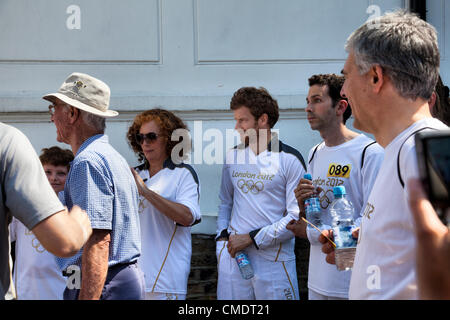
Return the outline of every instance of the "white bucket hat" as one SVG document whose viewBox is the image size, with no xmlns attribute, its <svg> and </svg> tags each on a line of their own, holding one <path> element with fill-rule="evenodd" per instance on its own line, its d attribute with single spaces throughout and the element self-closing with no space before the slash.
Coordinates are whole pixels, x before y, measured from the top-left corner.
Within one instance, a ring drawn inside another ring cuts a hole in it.
<svg viewBox="0 0 450 320">
<path fill-rule="evenodd" d="M 55 97 L 74 107 L 99 116 L 102 117 L 113 117 L 119 114 L 117 111 L 112 110 L 108 110 L 110 98 L 110 88 L 104 82 L 89 75 L 81 73 L 72 73 L 59 88 L 58 92 L 45 95 L 43 99 L 53 102 Z"/>
</svg>

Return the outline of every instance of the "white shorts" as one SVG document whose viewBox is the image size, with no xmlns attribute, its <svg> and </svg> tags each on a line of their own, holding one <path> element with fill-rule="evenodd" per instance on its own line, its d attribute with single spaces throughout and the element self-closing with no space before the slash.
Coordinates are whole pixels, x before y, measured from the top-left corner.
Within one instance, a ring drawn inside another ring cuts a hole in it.
<svg viewBox="0 0 450 320">
<path fill-rule="evenodd" d="M 185 300 L 186 298 L 186 294 L 165 293 L 154 292 L 145 292 L 145 300 Z"/>
<path fill-rule="evenodd" d="M 338 297 L 328 296 L 321 294 L 311 289 L 309 289 L 308 292 L 308 300 L 349 300 L 346 298 L 342 298 Z"/>
<path fill-rule="evenodd" d="M 217 300 L 299 300 L 299 295 L 295 260 L 287 261 L 270 261 L 260 256 L 257 252 L 256 248 L 248 248 L 244 250 L 247 254 L 254 270 L 254 277 L 248 280 L 243 279 L 240 273 L 236 260 L 229 255 L 226 245 L 227 241 L 218 241 L 216 244 L 216 253 L 218 264 L 218 273 L 217 296 Z"/>
</svg>

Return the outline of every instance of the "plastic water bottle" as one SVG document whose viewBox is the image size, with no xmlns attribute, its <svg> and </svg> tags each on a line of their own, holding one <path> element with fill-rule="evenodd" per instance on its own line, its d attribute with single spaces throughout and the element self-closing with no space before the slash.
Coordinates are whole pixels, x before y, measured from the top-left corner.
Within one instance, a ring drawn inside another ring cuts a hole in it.
<svg viewBox="0 0 450 320">
<path fill-rule="evenodd" d="M 352 236 L 352 230 L 354 227 L 353 215 L 354 209 L 352 203 L 346 199 L 346 191 L 344 186 L 333 187 L 334 198 L 336 199 L 332 203 L 329 211 L 332 217 L 332 226 L 334 237 L 334 241 L 336 245 L 335 252 L 335 259 L 337 270 L 348 270 L 352 268 L 356 250 L 357 241 Z"/>
<path fill-rule="evenodd" d="M 237 252 L 235 258 L 239 267 L 239 269 L 243 278 L 247 280 L 252 278 L 254 276 L 254 272 L 252 266 L 248 257 L 246 253 L 242 251 L 238 251 L 240 252 Z"/>
<path fill-rule="evenodd" d="M 316 194 L 315 195 L 309 198 L 304 201 L 306 217 L 307 220 L 316 226 L 319 227 L 321 224 L 320 216 L 321 212 L 320 201 Z M 312 175 L 308 173 L 304 175 L 304 179 L 308 179 L 308 180 L 312 181 Z"/>
</svg>

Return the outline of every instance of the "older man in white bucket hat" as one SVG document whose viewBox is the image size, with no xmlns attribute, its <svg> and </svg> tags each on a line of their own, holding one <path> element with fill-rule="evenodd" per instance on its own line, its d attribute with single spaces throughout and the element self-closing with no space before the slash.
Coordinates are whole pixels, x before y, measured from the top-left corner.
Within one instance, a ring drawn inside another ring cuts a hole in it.
<svg viewBox="0 0 450 320">
<path fill-rule="evenodd" d="M 140 240 L 138 210 L 138 190 L 126 160 L 109 144 L 105 131 L 105 118 L 117 116 L 118 112 L 109 109 L 110 89 L 105 83 L 87 74 L 73 73 L 64 82 L 57 93 L 48 94 L 42 97 L 52 103 L 49 107 L 51 118 L 57 129 L 57 140 L 70 145 L 75 156 L 65 184 L 64 200 L 68 208 L 77 205 L 86 210 L 91 222 L 93 234 L 79 253 L 70 259 L 56 259 L 64 275 L 68 277 L 67 286 L 64 293 L 64 299 L 143 299 L 143 276 L 136 262 L 140 254 Z"/>
</svg>

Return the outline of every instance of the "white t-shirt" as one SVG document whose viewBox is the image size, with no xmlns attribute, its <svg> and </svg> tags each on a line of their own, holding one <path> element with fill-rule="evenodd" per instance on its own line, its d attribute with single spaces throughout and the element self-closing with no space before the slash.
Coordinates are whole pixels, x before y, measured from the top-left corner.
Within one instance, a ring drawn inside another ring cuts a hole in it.
<svg viewBox="0 0 450 320">
<path fill-rule="evenodd" d="M 248 147 L 244 148 L 237 147 L 228 151 L 226 157 L 226 161 L 223 167 L 221 187 L 219 196 L 220 201 L 217 224 L 218 236 L 225 229 L 231 234 L 251 234 L 258 249 L 258 254 L 271 261 L 286 261 L 295 259 L 294 248 L 295 242 L 293 233 L 285 228 L 292 219 L 299 219 L 299 208 L 294 194 L 294 190 L 305 171 L 302 163 L 303 159 L 298 151 L 279 141 L 279 148 L 270 143 L 269 148 L 257 155 Z"/>
<path fill-rule="evenodd" d="M 439 129 L 448 129 L 443 123 L 436 119 L 426 118 L 415 123 L 398 135 L 385 149 L 385 158 L 364 210 L 351 280 L 349 295 L 350 299 L 417 299 L 418 297 L 415 269 L 415 238 L 412 215 L 409 208 L 408 202 L 407 181 L 411 178 L 418 178 L 417 160 L 414 137 L 410 135 L 420 128 L 429 127 Z M 401 147 L 399 167 L 405 186 L 401 185 L 398 175 L 397 158 Z"/>
<path fill-rule="evenodd" d="M 333 187 L 343 185 L 346 190 L 346 198 L 352 202 L 354 209 L 354 221 L 357 226 L 362 215 L 362 207 L 366 202 L 383 159 L 384 149 L 365 135 L 361 134 L 351 140 L 337 146 L 329 147 L 322 143 L 311 149 L 308 159 L 308 171 L 312 176 L 314 186 L 323 188 L 323 192 L 319 195 L 322 212 L 321 216 L 322 230 L 331 229 L 332 219 L 328 211 L 329 206 L 334 199 Z M 338 271 L 335 265 L 328 264 L 325 259 L 326 255 L 321 251 L 322 247 L 318 240 L 319 232 L 308 226 L 307 233 L 310 244 L 310 253 L 308 283 L 309 288 L 323 295 L 344 298 L 348 298 L 348 293 L 351 271 Z"/>
<path fill-rule="evenodd" d="M 177 224 L 155 208 L 148 200 L 140 196 L 139 211 L 142 245 L 141 255 L 139 262 L 145 276 L 146 292 L 152 292 L 182 294 L 187 294 L 187 283 L 189 274 L 192 249 L 191 242 L 191 227 L 185 227 Z M 182 204 L 189 208 L 193 217 L 192 225 L 202 220 L 199 204 L 199 183 L 197 175 L 192 167 L 184 164 L 175 166 L 170 160 L 165 161 L 163 169 L 150 178 L 148 170 L 137 170 L 148 188 L 168 200 Z"/>
<path fill-rule="evenodd" d="M 62 300 L 64 291 L 66 286 L 66 278 L 62 274 L 57 265 L 53 254 L 49 253 L 40 243 L 33 233 L 26 228 L 22 223 L 14 217 L 10 227 L 10 232 L 11 242 L 16 241 L 15 252 L 16 257 L 13 278 L 14 283 L 18 300 Z"/>
</svg>

